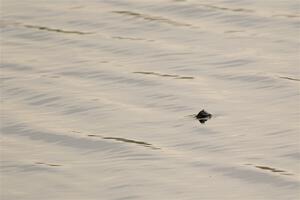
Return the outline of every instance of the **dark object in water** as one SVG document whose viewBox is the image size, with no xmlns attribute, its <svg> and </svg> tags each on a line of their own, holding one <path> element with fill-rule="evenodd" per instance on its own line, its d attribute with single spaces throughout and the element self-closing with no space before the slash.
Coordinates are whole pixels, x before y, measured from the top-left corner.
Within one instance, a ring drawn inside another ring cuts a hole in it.
<svg viewBox="0 0 300 200">
<path fill-rule="evenodd" d="M 213 114 L 211 114 L 207 112 L 203 109 L 204 110 L 202 110 L 194 117 L 196 118 L 200 121 L 199 122 L 203 124 L 204 123 L 213 116 L 211 115 Z"/>
</svg>

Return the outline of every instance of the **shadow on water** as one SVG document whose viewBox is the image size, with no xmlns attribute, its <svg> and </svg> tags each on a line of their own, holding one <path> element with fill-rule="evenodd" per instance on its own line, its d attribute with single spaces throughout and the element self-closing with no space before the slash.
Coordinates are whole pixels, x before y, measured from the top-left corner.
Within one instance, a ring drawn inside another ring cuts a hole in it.
<svg viewBox="0 0 300 200">
<path fill-rule="evenodd" d="M 188 76 L 182 76 L 176 75 L 172 74 L 174 75 L 168 74 L 163 74 L 155 72 L 148 72 L 139 71 L 135 72 L 132 72 L 138 74 L 151 75 L 163 77 L 169 77 L 179 79 L 194 79 L 194 77 Z"/>
<path fill-rule="evenodd" d="M 106 140 L 113 140 L 127 143 L 131 143 L 141 145 L 145 147 L 148 147 L 152 149 L 161 149 L 157 147 L 154 147 L 152 144 L 141 141 L 140 141 L 129 139 L 117 137 L 107 137 L 93 134 L 90 134 L 86 136 L 93 137 L 99 137 Z"/>
</svg>

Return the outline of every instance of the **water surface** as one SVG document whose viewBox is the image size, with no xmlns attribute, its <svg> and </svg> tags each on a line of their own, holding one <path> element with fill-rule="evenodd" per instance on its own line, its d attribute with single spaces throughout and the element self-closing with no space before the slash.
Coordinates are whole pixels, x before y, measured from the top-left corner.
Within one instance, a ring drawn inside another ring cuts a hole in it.
<svg viewBox="0 0 300 200">
<path fill-rule="evenodd" d="M 189 0 L 135 0 L 45 1 L 29 0 L 25 1 L 3 0 L 1 21 L 2 37 L 1 82 L 1 199 L 52 199 L 103 199 L 107 200 L 152 199 L 192 200 L 205 199 L 259 199 L 282 200 L 297 199 L 300 195 L 300 146 L 299 41 L 299 2 L 290 0 L 286 1 L 220 0 L 207 1 Z M 214 116 L 201 125 L 193 116 L 204 108 Z"/>
</svg>

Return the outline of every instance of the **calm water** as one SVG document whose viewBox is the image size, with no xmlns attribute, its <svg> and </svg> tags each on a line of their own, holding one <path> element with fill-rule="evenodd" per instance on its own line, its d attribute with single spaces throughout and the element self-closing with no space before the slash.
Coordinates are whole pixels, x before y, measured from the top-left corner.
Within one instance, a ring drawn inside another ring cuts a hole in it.
<svg viewBox="0 0 300 200">
<path fill-rule="evenodd" d="M 33 200 L 47 199 L 88 200 L 130 200 L 137 199 L 188 200 L 211 199 L 288 200 L 300 198 L 300 106 L 299 31 L 300 5 L 298 1 L 220 0 L 203 1 L 199 0 L 124 0 L 58 0 L 54 1 L 28 0 L 3 0 L 2 5 L 1 27 L 2 31 L 1 86 L 1 199 L 6 200 L 28 199 Z M 203 108 L 214 116 L 203 125 L 192 117 Z"/>
</svg>

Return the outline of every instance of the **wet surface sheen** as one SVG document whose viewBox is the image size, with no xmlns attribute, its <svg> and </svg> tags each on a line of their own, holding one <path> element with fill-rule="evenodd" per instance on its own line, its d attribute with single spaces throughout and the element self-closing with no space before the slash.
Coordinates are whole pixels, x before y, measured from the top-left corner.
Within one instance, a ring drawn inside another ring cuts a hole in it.
<svg viewBox="0 0 300 200">
<path fill-rule="evenodd" d="M 290 0 L 285 1 L 165 0 L 142 1 L 138 0 L 45 1 L 31 0 L 24 1 L 4 0 L 0 25 L 2 32 L 1 89 L 1 198 L 9 200 L 24 199 L 36 200 L 45 199 L 78 199 L 83 200 L 96 199 L 115 200 L 152 199 L 193 200 L 203 199 L 296 200 L 300 195 L 300 130 L 299 13 L 299 2 Z M 194 116 L 203 109 L 213 115 L 201 124 Z"/>
</svg>

